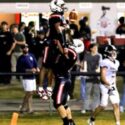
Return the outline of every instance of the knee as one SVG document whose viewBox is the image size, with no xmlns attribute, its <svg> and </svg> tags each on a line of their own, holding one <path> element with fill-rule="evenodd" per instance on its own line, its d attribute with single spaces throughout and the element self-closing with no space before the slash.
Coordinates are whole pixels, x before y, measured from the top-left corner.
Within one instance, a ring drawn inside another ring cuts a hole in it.
<svg viewBox="0 0 125 125">
<path fill-rule="evenodd" d="M 62 103 L 58 104 L 54 102 L 53 105 L 55 109 L 57 109 L 63 104 L 60 104 Z"/>
<path fill-rule="evenodd" d="M 117 103 L 113 104 L 114 109 L 119 109 L 119 105 L 120 104 Z"/>
</svg>

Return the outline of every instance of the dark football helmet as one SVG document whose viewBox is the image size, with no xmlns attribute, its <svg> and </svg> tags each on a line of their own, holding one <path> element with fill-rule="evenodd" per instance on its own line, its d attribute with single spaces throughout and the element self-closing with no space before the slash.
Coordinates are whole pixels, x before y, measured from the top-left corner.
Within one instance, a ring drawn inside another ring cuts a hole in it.
<svg viewBox="0 0 125 125">
<path fill-rule="evenodd" d="M 113 60 L 115 60 L 117 57 L 117 50 L 115 46 L 113 45 L 107 45 L 105 48 L 104 52 L 104 56 Z"/>
</svg>

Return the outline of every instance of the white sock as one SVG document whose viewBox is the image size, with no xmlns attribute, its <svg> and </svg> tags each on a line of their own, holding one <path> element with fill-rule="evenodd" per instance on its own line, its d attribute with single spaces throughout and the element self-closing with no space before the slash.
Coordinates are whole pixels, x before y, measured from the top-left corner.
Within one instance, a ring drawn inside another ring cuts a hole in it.
<svg viewBox="0 0 125 125">
<path fill-rule="evenodd" d="M 118 121 L 117 120 L 116 125 L 120 125 L 120 122 Z"/>
</svg>

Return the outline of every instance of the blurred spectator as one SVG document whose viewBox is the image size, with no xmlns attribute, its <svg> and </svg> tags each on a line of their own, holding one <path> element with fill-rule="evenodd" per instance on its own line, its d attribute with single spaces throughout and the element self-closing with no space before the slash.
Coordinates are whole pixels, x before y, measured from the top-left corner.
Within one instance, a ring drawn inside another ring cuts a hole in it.
<svg viewBox="0 0 125 125">
<path fill-rule="evenodd" d="M 83 105 L 84 103 L 81 113 L 85 113 L 85 110 L 94 110 L 99 103 L 100 99 L 100 92 L 99 85 L 99 81 L 98 77 L 92 76 L 88 76 L 90 77 L 86 77 L 86 85 L 81 85 L 82 88 L 83 86 L 83 91 L 81 87 L 81 90 L 82 92 L 80 93 L 84 93 L 86 96 L 83 95 L 84 98 L 82 99 L 84 100 Z M 98 72 L 100 71 L 99 64 L 100 60 L 101 62 L 102 57 L 98 52 L 98 48 L 97 44 L 93 43 L 91 45 L 90 43 L 89 52 L 86 52 L 84 56 L 84 59 L 82 63 L 83 63 L 83 71 L 92 72 Z M 84 78 L 82 82 L 81 83 L 81 84 L 85 84 Z M 86 86 L 86 90 L 85 88 Z M 91 101 L 92 98 L 92 102 Z M 92 97 L 91 96 L 92 94 Z"/>
<path fill-rule="evenodd" d="M 29 54 L 29 49 L 27 44 L 21 46 L 23 53 L 18 59 L 17 64 L 17 72 L 26 73 L 33 73 L 30 75 L 25 75 L 21 77 L 23 77 L 22 80 L 22 84 L 25 92 L 25 96 L 24 96 L 22 104 L 20 108 L 20 113 L 24 113 L 22 112 L 26 111 L 29 113 L 32 113 L 33 112 L 32 105 L 32 98 L 33 94 L 36 90 L 36 82 L 35 73 L 38 73 L 39 72 L 39 68 L 37 67 L 37 63 L 35 58 L 30 52 Z"/>
<path fill-rule="evenodd" d="M 125 35 L 125 17 L 120 17 L 118 21 L 119 21 L 119 24 L 116 30 L 116 34 L 123 35 Z M 125 71 L 125 59 L 123 55 L 125 50 L 125 48 L 121 47 L 119 51 L 120 51 L 119 56 L 120 65 L 119 70 L 121 71 Z M 123 112 L 124 112 L 125 100 L 125 78 L 123 75 L 123 87 L 121 95 L 120 106 L 120 111 Z"/>
<path fill-rule="evenodd" d="M 120 17 L 118 21 L 119 21 L 119 24 L 116 30 L 116 34 L 122 35 L 125 34 L 125 18 L 124 17 Z"/>
<path fill-rule="evenodd" d="M 18 25 L 14 24 L 13 23 L 10 27 L 10 30 L 13 37 L 14 42 L 13 43 L 11 47 L 7 53 L 7 55 L 11 55 L 11 70 L 12 72 L 16 72 L 16 68 L 17 60 L 22 53 L 22 51 L 20 47 L 26 43 L 25 40 L 25 36 L 21 33 L 20 33 L 18 29 Z M 14 78 L 16 77 L 12 77 L 13 79 L 12 80 L 16 79 Z"/>
<path fill-rule="evenodd" d="M 44 17 L 42 13 L 40 15 L 40 24 L 39 22 L 40 26 L 40 30 L 44 31 L 45 33 L 46 35 L 47 33 L 49 28 L 49 24 L 47 23 L 49 23 L 47 17 Z"/>
<path fill-rule="evenodd" d="M 78 15 L 77 11 L 74 9 L 69 13 L 69 25 L 70 33 L 68 37 L 72 36 L 70 37 L 72 38 L 68 40 L 71 40 L 68 42 L 72 42 L 73 39 L 79 39 L 80 35 L 79 33 L 78 26 L 76 23 Z M 74 93 L 75 83 L 76 76 L 75 75 L 71 75 L 71 83 L 72 81 L 71 87 L 69 93 L 71 99 L 75 98 L 74 97 Z M 72 68 L 71 71 L 78 71 L 79 70 L 77 66 L 77 62 Z"/>
<path fill-rule="evenodd" d="M 77 39 L 80 38 L 79 30 L 78 29 L 78 25 L 74 23 L 70 23 L 69 26 L 70 26 L 71 34 L 73 39 Z"/>
<path fill-rule="evenodd" d="M 8 27 L 8 23 L 4 21 L 1 23 L 0 29 L 1 27 L 0 32 L 0 60 L 1 58 L 0 63 L 0 72 L 11 72 L 11 63 L 10 61 L 11 57 L 10 55 L 6 55 L 6 54 L 10 48 L 13 42 L 13 39 L 11 33 L 7 30 L 9 29 Z M 0 83 L 9 84 L 11 79 L 11 76 L 10 76 L 4 75 L 6 76 L 1 76 L 0 79 Z"/>
<path fill-rule="evenodd" d="M 19 27 L 19 32 L 24 34 L 25 32 L 26 25 L 25 22 L 20 22 Z"/>
<path fill-rule="evenodd" d="M 83 40 L 84 41 L 85 49 L 88 49 L 91 41 L 91 29 L 89 25 L 88 24 L 88 17 L 86 16 L 84 17 L 82 17 L 79 21 L 80 29 L 79 30 L 80 36 Z"/>
<path fill-rule="evenodd" d="M 37 62 L 42 55 L 43 50 L 45 45 L 43 44 L 45 44 L 44 39 L 45 41 L 45 35 L 46 37 L 44 30 L 39 31 L 37 33 L 37 37 L 35 38 L 36 44 L 34 46 L 34 51 L 33 49 L 34 53 L 34 54 L 37 60 Z"/>
<path fill-rule="evenodd" d="M 29 26 L 25 28 L 25 34 L 24 32 L 26 39 L 26 43 L 28 44 L 29 48 L 29 52 L 33 53 L 34 55 L 33 49 L 34 51 L 34 44 L 36 44 L 35 37 L 37 36 L 37 32 L 35 28 L 35 22 L 31 21 L 30 21 L 28 25 Z"/>
</svg>

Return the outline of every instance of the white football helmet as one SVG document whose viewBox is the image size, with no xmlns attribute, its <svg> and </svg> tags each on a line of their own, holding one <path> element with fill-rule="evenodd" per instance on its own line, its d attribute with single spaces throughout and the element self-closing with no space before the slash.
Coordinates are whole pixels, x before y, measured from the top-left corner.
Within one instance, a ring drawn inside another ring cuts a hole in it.
<svg viewBox="0 0 125 125">
<path fill-rule="evenodd" d="M 77 52 L 76 53 L 80 54 L 81 53 L 84 51 L 84 42 L 83 44 L 82 40 L 78 39 L 73 39 L 73 45 L 68 46 Z"/>
<path fill-rule="evenodd" d="M 62 13 L 66 10 L 68 9 L 64 6 L 65 4 L 66 3 L 62 0 L 52 0 L 50 4 L 50 8 L 52 12 L 58 12 Z"/>
</svg>

